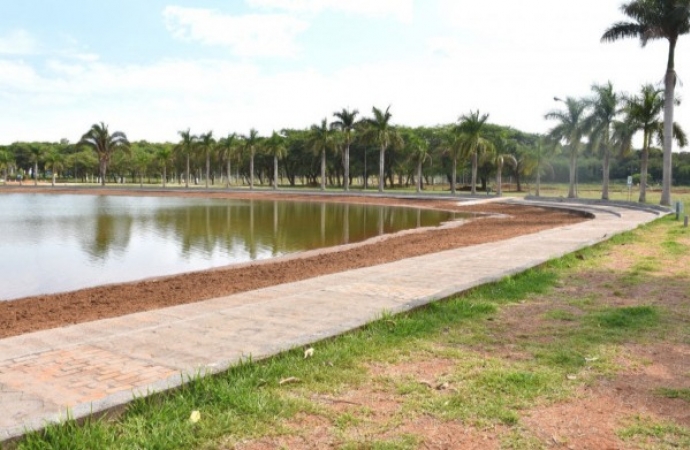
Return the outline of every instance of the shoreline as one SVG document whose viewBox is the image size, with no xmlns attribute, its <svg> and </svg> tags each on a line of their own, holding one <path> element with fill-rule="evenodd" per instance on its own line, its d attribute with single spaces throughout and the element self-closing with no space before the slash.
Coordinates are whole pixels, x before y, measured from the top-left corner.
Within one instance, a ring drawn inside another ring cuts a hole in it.
<svg viewBox="0 0 690 450">
<path fill-rule="evenodd" d="M 332 194 L 261 191 L 195 191 L 170 189 L 142 190 L 127 188 L 88 188 L 17 186 L 8 188 L 0 188 L 0 195 L 7 193 L 30 193 L 143 196 L 160 196 L 218 198 L 252 198 L 268 200 L 344 202 L 404 206 L 472 213 L 485 216 L 478 219 L 447 223 L 438 227 L 414 230 L 376 237 L 363 242 L 309 251 L 279 258 L 219 267 L 202 271 L 88 288 L 75 291 L 30 297 L 0 302 L 0 338 L 170 306 L 196 302 L 232 294 L 315 277 L 321 275 L 381 264 L 392 261 L 454 248 L 496 241 L 582 221 L 585 217 L 572 213 L 531 206 L 516 205 L 497 202 L 463 205 L 460 199 L 450 197 L 410 198 L 397 198 L 392 196 Z"/>
</svg>

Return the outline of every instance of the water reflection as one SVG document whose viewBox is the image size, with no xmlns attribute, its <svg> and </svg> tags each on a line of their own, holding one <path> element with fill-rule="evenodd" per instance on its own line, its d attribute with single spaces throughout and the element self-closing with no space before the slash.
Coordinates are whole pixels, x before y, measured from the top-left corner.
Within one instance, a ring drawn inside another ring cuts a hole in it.
<svg viewBox="0 0 690 450">
<path fill-rule="evenodd" d="M 0 218 L 0 300 L 6 300 L 26 296 L 70 290 L 107 283 L 119 282 L 204 269 L 235 263 L 267 258 L 322 247 L 362 241 L 374 236 L 422 226 L 434 226 L 453 217 L 450 213 L 382 206 L 339 204 L 316 202 L 290 202 L 255 200 L 229 200 L 140 197 L 22 194 L 0 195 L 0 210 L 5 212 Z"/>
</svg>

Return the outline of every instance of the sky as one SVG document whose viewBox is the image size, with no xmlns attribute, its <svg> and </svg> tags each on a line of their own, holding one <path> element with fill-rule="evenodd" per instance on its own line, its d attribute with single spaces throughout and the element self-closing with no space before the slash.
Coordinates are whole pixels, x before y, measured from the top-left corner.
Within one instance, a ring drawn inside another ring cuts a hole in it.
<svg viewBox="0 0 690 450">
<path fill-rule="evenodd" d="M 623 19 L 620 0 L 492 0 L 210 0 L 7 0 L 0 2 L 0 145 L 20 141 L 77 141 L 94 123 L 105 122 L 111 131 L 124 131 L 131 141 L 178 142 L 178 131 L 190 129 L 193 135 L 213 131 L 215 137 L 257 129 L 263 136 L 284 128 L 305 129 L 344 108 L 357 109 L 361 116 L 370 116 L 372 107 L 390 108 L 394 125 L 431 126 L 456 122 L 460 116 L 475 110 L 490 114 L 490 122 L 542 134 L 555 124 L 544 119 L 545 112 L 564 106 L 553 99 L 591 95 L 591 85 L 612 82 L 616 90 L 635 94 L 644 83 L 662 83 L 666 65 L 667 41 L 655 41 L 642 48 L 636 39 L 601 44 L 600 35 L 612 24 Z M 681 83 L 676 91 L 682 99 L 686 89 L 682 82 L 690 77 L 690 36 L 684 36 L 678 43 L 676 67 Z M 683 103 L 676 110 L 676 121 L 690 130 L 690 106 Z"/>
</svg>

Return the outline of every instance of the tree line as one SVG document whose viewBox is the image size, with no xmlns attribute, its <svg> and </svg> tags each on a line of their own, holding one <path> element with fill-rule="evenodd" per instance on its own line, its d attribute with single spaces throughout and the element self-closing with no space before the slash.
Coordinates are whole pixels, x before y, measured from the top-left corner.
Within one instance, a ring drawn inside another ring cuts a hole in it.
<svg viewBox="0 0 690 450">
<path fill-rule="evenodd" d="M 65 140 L 55 143 L 19 142 L 0 147 L 0 169 L 3 179 L 21 177 L 23 182 L 37 183 L 39 179 L 81 182 L 158 184 L 164 187 L 171 183 L 187 187 L 192 184 L 214 187 L 246 186 L 252 190 L 257 185 L 278 189 L 280 185 L 336 188 L 348 191 L 353 187 L 368 189 L 374 181 L 379 191 L 397 187 L 414 187 L 419 192 L 430 184 L 445 184 L 453 195 L 462 188 L 474 194 L 491 189 L 501 196 L 505 177 L 510 177 L 519 192 L 526 182 L 534 183 L 537 196 L 541 181 L 570 182 L 573 197 L 578 183 L 602 182 L 602 195 L 608 192 L 609 177 L 620 180 L 635 173 L 635 182 L 640 184 L 640 201 L 644 201 L 643 186 L 662 179 L 663 151 L 652 144 L 661 142 L 663 125 L 658 116 L 663 99 L 659 90 L 645 85 L 637 96 L 616 94 L 609 83 L 594 86 L 592 98 L 563 100 L 566 109 L 550 111 L 546 116 L 558 122 L 547 135 L 533 134 L 488 122 L 489 115 L 474 111 L 464 114 L 455 123 L 430 127 L 393 126 L 391 108 L 372 108 L 371 117 L 362 117 L 357 110 L 341 109 L 306 129 L 285 129 L 262 137 L 254 128 L 245 134 L 231 133 L 218 138 L 211 132 L 193 134 L 189 129 L 179 131 L 179 142 L 154 143 L 143 141 L 129 142 L 125 133 L 117 131 L 111 133 L 105 123 L 94 124 L 75 144 Z M 675 164 L 676 184 L 690 184 L 690 154 L 679 153 Z M 642 149 L 632 150 L 632 137 L 638 132 L 644 134 Z M 679 128 L 679 142 L 684 145 L 684 136 Z M 651 114 L 644 105 L 652 105 Z"/>
</svg>

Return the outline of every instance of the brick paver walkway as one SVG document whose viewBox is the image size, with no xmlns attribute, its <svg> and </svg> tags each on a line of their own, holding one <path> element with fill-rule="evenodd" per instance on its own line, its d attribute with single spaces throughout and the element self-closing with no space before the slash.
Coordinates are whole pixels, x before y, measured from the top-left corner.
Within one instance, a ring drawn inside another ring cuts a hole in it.
<svg viewBox="0 0 690 450">
<path fill-rule="evenodd" d="M 69 414 L 77 418 L 129 402 L 133 397 L 178 386 L 189 375 L 218 372 L 246 357 L 260 358 L 344 332 L 379 317 L 383 311 L 400 312 L 521 271 L 655 219 L 658 215 L 652 212 L 612 206 L 580 206 L 596 214 L 595 220 L 499 242 L 452 250 L 201 302 L 17 336 L 0 340 L 0 441 L 65 418 Z"/>
</svg>

